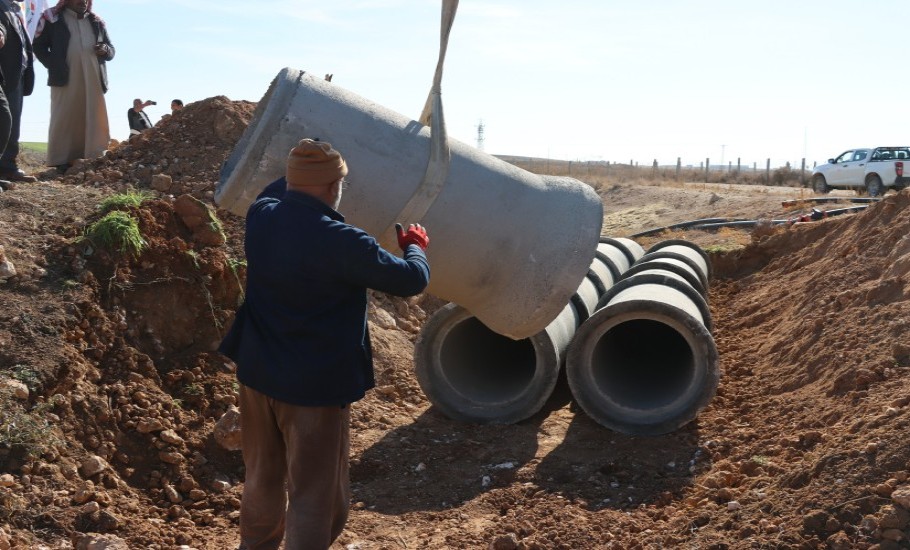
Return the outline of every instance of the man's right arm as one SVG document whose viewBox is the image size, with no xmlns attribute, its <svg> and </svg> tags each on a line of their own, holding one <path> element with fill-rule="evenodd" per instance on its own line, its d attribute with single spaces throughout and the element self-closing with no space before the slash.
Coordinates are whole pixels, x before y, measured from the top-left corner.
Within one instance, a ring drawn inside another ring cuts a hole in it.
<svg viewBox="0 0 910 550">
<path fill-rule="evenodd" d="M 338 262 L 346 280 L 350 283 L 397 296 L 412 296 L 423 292 L 430 280 L 430 265 L 424 252 L 418 245 L 408 245 L 404 251 L 404 257 L 400 258 L 383 249 L 374 238 L 362 231 L 349 226 L 342 233 L 342 238 L 338 240 L 333 259 Z"/>
</svg>

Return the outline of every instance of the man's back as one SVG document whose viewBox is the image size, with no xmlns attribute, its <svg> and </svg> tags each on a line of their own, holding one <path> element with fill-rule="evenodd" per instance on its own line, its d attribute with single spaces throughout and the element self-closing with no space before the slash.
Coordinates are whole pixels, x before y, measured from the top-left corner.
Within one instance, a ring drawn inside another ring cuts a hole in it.
<svg viewBox="0 0 910 550">
<path fill-rule="evenodd" d="M 225 352 L 238 363 L 238 376 L 241 382 L 277 399 L 296 404 L 313 406 L 348 403 L 360 399 L 366 390 L 373 387 L 372 360 L 366 318 L 368 288 L 405 297 L 422 292 L 429 280 L 429 267 L 419 246 L 409 247 L 404 259 L 388 254 L 369 234 L 345 223 L 341 215 L 312 197 L 292 191 L 285 193 L 283 178 L 268 187 L 248 212 L 245 247 L 247 260 L 247 294 L 232 331 L 242 326 L 236 337 L 236 358 L 231 354 L 231 334 L 226 339 Z"/>
<path fill-rule="evenodd" d="M 137 112 L 134 108 L 130 108 L 128 111 L 127 117 L 130 129 L 141 132 L 152 127 L 151 123 L 147 115 L 142 111 Z"/>
</svg>

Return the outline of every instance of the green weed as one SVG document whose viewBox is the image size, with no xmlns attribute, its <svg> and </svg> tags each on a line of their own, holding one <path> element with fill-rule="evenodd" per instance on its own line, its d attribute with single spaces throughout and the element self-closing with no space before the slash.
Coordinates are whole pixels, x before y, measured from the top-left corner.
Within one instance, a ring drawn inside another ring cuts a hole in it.
<svg viewBox="0 0 910 550">
<path fill-rule="evenodd" d="M 100 203 L 98 208 L 103 212 L 108 212 L 112 210 L 121 210 L 130 207 L 138 207 L 145 201 L 152 198 L 152 194 L 146 190 L 134 191 L 129 189 L 129 191 L 112 195 L 106 198 Z"/>
<path fill-rule="evenodd" d="M 53 430 L 44 414 L 53 406 L 47 403 L 39 404 L 30 410 L 26 410 L 19 400 L 15 398 L 11 391 L 3 390 L 0 394 L 0 446 L 12 450 L 20 450 L 29 456 L 37 456 L 61 443 L 60 439 Z"/>
<path fill-rule="evenodd" d="M 34 369 L 26 365 L 17 364 L 12 367 L 11 372 L 12 377 L 27 386 L 30 392 L 35 392 L 40 386 L 40 377 L 38 372 Z"/>
<path fill-rule="evenodd" d="M 110 250 L 138 257 L 147 245 L 139 229 L 137 221 L 127 213 L 122 211 L 112 211 L 88 227 L 84 237 L 97 246 Z"/>
<path fill-rule="evenodd" d="M 200 269 L 199 257 L 198 253 L 194 250 L 190 249 L 190 250 L 185 251 L 185 254 L 190 257 L 196 269 Z"/>
</svg>

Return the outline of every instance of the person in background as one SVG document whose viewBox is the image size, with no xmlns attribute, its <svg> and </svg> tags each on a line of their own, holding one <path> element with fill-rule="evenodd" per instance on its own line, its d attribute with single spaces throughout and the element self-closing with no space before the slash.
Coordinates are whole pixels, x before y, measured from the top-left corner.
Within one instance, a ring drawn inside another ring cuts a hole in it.
<svg viewBox="0 0 910 550">
<path fill-rule="evenodd" d="M 17 165 L 23 98 L 31 94 L 34 86 L 34 77 L 32 45 L 24 23 L 24 16 L 18 3 L 12 0 L 0 0 L 0 86 L 4 98 L 0 102 L 0 170 L 0 180 L 16 182 L 34 182 L 38 179 L 24 173 Z"/>
<path fill-rule="evenodd" d="M 350 404 L 361 399 L 375 384 L 367 318 L 368 288 L 404 297 L 421 293 L 429 283 L 430 271 L 425 252 L 430 240 L 422 226 L 413 223 L 407 231 L 396 227 L 403 260 L 384 250 L 371 235 L 347 223 L 337 210 L 348 171 L 344 158 L 328 143 L 303 138 L 289 153 L 285 176 L 268 185 L 249 208 L 246 220 L 247 281 L 245 298 L 219 350 L 236 363 L 240 392 L 242 452 L 246 470 L 240 513 L 241 548 L 252 550 L 277 549 L 284 538 L 285 548 L 297 550 L 326 550 L 341 532 L 347 520 L 350 496 L 349 464 Z"/>
<path fill-rule="evenodd" d="M 140 133 L 153 127 L 153 126 L 148 116 L 143 109 L 148 106 L 157 104 L 156 102 L 148 100 L 144 102 L 138 98 L 133 100 L 133 106 L 128 110 L 127 117 L 131 135 Z"/>
<path fill-rule="evenodd" d="M 173 114 L 182 109 L 184 105 L 182 100 L 178 99 L 173 99 L 171 102 L 171 114 Z"/>
<path fill-rule="evenodd" d="M 35 56 L 48 70 L 48 84 L 51 88 L 51 110 L 48 139 L 47 164 L 63 172 L 78 158 L 99 158 L 106 150 L 110 141 L 110 131 L 104 94 L 108 89 L 106 63 L 114 58 L 115 52 L 104 23 L 92 10 L 92 0 L 60 0 L 55 6 L 45 11 L 38 25 L 33 45 Z"/>
</svg>

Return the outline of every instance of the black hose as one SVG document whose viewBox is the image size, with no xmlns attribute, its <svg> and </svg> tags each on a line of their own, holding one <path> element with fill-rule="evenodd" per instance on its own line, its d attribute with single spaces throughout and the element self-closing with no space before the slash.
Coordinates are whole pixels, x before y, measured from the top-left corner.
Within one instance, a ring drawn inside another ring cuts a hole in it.
<svg viewBox="0 0 910 550">
<path fill-rule="evenodd" d="M 684 228 L 700 230 L 712 230 L 727 227 L 736 227 L 741 228 L 754 227 L 762 223 L 769 223 L 773 225 L 791 224 L 801 222 L 813 221 L 842 214 L 858 212 L 868 208 L 869 204 L 858 206 L 827 210 L 827 211 L 815 209 L 809 214 L 788 219 L 756 220 L 750 220 L 723 218 L 711 218 L 689 221 L 649 230 L 631 235 L 630 238 L 644 237 L 670 230 Z M 877 202 L 877 200 L 867 200 L 861 201 L 857 198 L 857 202 Z"/>
<path fill-rule="evenodd" d="M 782 201 L 781 205 L 785 207 L 791 206 L 806 202 L 825 203 L 847 202 L 856 203 L 871 203 L 880 201 L 881 197 L 857 197 L 853 198 L 841 197 L 816 197 L 812 198 L 796 199 Z"/>
</svg>

